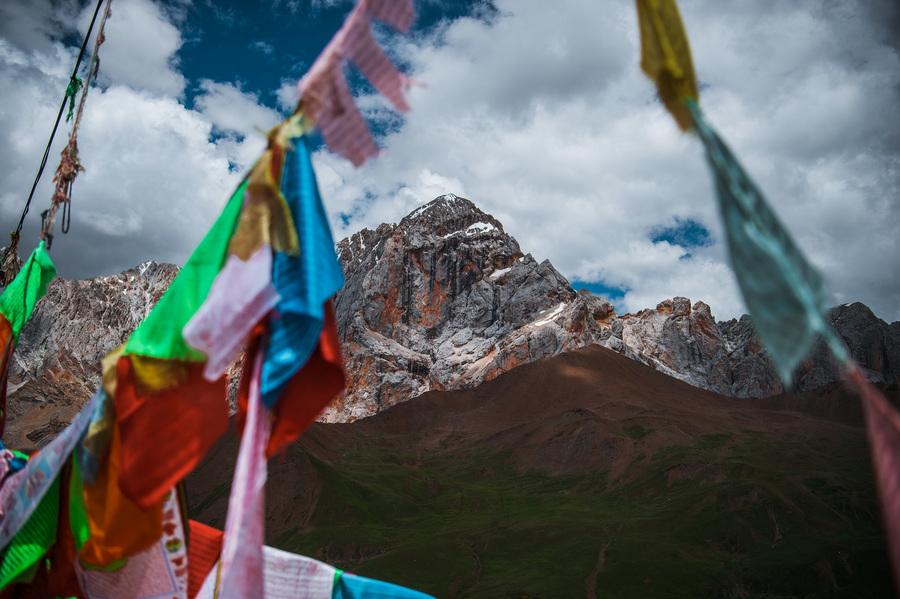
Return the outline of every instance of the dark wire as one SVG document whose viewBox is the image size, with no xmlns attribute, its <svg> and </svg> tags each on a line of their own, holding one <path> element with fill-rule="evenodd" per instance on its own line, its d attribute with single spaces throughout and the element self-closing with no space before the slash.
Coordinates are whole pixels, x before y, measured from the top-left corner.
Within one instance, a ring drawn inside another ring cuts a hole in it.
<svg viewBox="0 0 900 599">
<path fill-rule="evenodd" d="M 19 221 L 14 235 L 18 236 L 22 228 L 37 186 L 41 178 L 47 162 L 53 141 L 66 105 L 68 96 L 64 95 L 53 129 L 46 147 L 38 170 L 30 192 Z M 95 10 L 88 29 L 83 41 L 70 81 L 76 77 L 85 53 L 88 42 L 97 17 L 104 0 L 98 0 Z"/>
</svg>

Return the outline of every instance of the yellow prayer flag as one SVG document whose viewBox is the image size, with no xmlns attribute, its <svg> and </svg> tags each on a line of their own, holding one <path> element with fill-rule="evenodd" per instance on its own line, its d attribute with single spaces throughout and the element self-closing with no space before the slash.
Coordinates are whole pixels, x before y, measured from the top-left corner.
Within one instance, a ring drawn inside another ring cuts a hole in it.
<svg viewBox="0 0 900 599">
<path fill-rule="evenodd" d="M 690 112 L 683 102 L 687 99 L 698 101 L 699 95 L 688 41 L 675 0 L 636 0 L 637 5 L 641 40 L 641 67 L 648 77 L 656 83 L 659 96 L 680 127 L 686 131 L 692 128 L 692 120 Z"/>
</svg>

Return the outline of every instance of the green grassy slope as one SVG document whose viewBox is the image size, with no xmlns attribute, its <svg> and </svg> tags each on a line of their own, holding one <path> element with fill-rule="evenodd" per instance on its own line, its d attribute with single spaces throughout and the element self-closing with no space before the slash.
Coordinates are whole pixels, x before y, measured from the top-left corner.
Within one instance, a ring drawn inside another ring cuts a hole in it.
<svg viewBox="0 0 900 599">
<path fill-rule="evenodd" d="M 604 474 L 556 475 L 518 472 L 503 455 L 481 451 L 440 453 L 422 458 L 364 447 L 354 448 L 332 464 L 312 461 L 323 482 L 317 510 L 305 530 L 285 529 L 272 544 L 327 560 L 351 571 L 401 583 L 444 597 L 588 597 L 685 597 L 888 597 L 891 593 L 864 438 L 847 439 L 837 454 L 834 447 L 809 441 L 768 442 L 763 438 L 739 435 L 735 438 L 706 438 L 691 446 L 670 446 L 634 464 L 621 482 L 609 482 Z"/>
<path fill-rule="evenodd" d="M 347 425 L 316 425 L 286 456 L 271 461 L 267 519 L 269 544 L 327 561 L 352 572 L 396 582 L 443 597 L 678 597 L 765 598 L 810 597 L 888 597 L 893 596 L 864 431 L 857 422 L 839 422 L 785 409 L 767 409 L 701 392 L 619 357 L 594 349 L 519 368 L 473 391 L 429 394 L 373 418 Z M 222 526 L 227 498 L 228 465 L 237 447 L 233 439 L 218 448 L 188 483 L 194 517 Z"/>
</svg>

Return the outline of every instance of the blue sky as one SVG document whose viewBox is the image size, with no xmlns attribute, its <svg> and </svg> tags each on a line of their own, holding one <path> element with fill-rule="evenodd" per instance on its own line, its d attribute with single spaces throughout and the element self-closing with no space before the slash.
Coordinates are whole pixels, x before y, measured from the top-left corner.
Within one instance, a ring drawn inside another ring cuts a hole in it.
<svg viewBox="0 0 900 599">
<path fill-rule="evenodd" d="M 638 39 L 633 0 L 495 0 L 491 3 L 421 0 L 413 33 L 406 37 L 379 26 L 376 37 L 419 84 L 408 91 L 412 112 L 398 116 L 357 75 L 351 78 L 359 107 L 372 123 L 383 153 L 359 169 L 320 146 L 313 159 L 335 238 L 400 218 L 438 195 L 453 192 L 497 217 L 525 251 L 550 262 L 572 282 L 614 299 L 620 310 L 640 310 L 677 295 L 707 302 L 720 319 L 739 315 L 744 308 L 728 265 L 713 191 L 698 142 L 675 127 L 639 68 Z M 353 6 L 347 0 L 115 0 L 102 57 L 100 85 L 92 91 L 78 142 L 86 170 L 77 181 L 71 234 L 57 242 L 56 258 L 62 276 L 83 277 L 118 272 L 148 259 L 183 263 L 264 144 L 262 132 L 278 122 L 296 99 L 296 83 Z M 826 275 L 834 303 L 863 300 L 885 319 L 900 319 L 900 278 L 896 277 L 900 242 L 900 119 L 890 119 L 900 101 L 900 5 L 894 0 L 801 0 L 763 3 L 680 0 L 708 116 L 749 169 L 806 254 Z M 6 0 L 0 4 L 0 77 L 9 82 L 0 109 L 0 227 L 12 228 L 33 174 L 92 7 L 87 0 Z M 26 223 L 24 244 L 33 243 L 41 208 L 35 208 Z M 51 177 L 46 175 L 35 200 L 39 207 L 51 196 Z"/>
<path fill-rule="evenodd" d="M 199 90 L 197 82 L 206 79 L 237 83 L 243 90 L 256 94 L 262 102 L 273 108 L 280 108 L 276 92 L 282 84 L 298 80 L 341 25 L 353 3 L 345 1 L 311 3 L 298 1 L 270 3 L 241 0 L 203 0 L 191 3 L 185 10 L 178 1 L 172 8 L 185 11 L 182 30 L 186 39 L 177 55 L 182 72 L 194 85 L 188 85 L 188 105 Z M 472 14 L 484 15 L 492 10 L 489 3 L 473 0 L 454 0 L 447 2 L 424 2 L 418 4 L 412 35 L 426 35 L 441 24 Z M 363 79 L 354 76 L 353 81 L 356 90 L 369 89 Z"/>
</svg>

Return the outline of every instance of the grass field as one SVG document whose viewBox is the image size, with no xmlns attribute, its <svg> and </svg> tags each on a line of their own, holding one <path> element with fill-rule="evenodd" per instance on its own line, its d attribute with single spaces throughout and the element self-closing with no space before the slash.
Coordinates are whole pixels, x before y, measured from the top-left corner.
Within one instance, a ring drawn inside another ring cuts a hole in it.
<svg viewBox="0 0 900 599">
<path fill-rule="evenodd" d="M 504 455 L 482 451 L 435 452 L 432 457 L 399 454 L 394 443 L 389 450 L 358 446 L 330 464 L 312 459 L 323 485 L 314 515 L 306 530 L 288 529 L 270 542 L 277 546 L 323 559 L 353 572 L 400 583 L 443 597 L 717 597 L 729 598 L 844 597 L 888 597 L 892 594 L 864 438 L 860 433 L 837 454 L 832 443 L 799 440 L 774 442 L 748 432 L 735 435 L 708 435 L 692 446 L 671 446 L 639 459 L 616 481 L 609 481 L 603 472 L 580 475 L 552 475 L 518 472 Z"/>
</svg>

